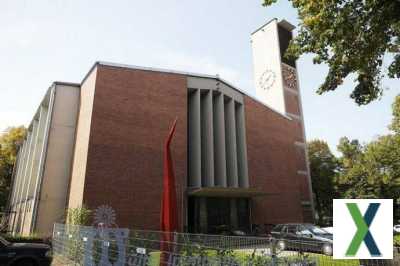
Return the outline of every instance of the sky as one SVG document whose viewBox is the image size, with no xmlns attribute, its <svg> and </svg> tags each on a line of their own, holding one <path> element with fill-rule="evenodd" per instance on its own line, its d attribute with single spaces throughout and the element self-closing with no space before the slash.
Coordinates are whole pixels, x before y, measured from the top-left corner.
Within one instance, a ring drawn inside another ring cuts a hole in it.
<svg viewBox="0 0 400 266">
<path fill-rule="evenodd" d="M 253 82 L 252 55 L 250 43 L 250 33 L 272 18 L 285 19 L 295 25 L 299 23 L 296 11 L 287 0 L 283 0 L 269 8 L 261 6 L 261 1 L 217 0 L 190 1 L 178 0 L 116 0 L 112 1 L 64 0 L 1 0 L 0 8 L 0 132 L 11 126 L 28 125 L 46 91 L 54 81 L 80 82 L 96 60 L 150 67 L 165 68 L 213 75 L 218 74 L 225 80 L 252 95 L 256 94 Z M 322 139 L 327 141 L 334 152 L 339 138 L 345 136 L 365 142 L 373 140 L 379 135 L 388 133 L 387 125 L 391 122 L 391 105 L 399 90 L 400 80 L 383 79 L 385 90 L 383 98 L 366 106 L 358 107 L 349 96 L 354 85 L 350 77 L 338 90 L 321 96 L 314 93 L 324 79 L 328 67 L 321 65 L 312 65 L 312 55 L 304 55 L 297 61 L 307 139 Z"/>
</svg>

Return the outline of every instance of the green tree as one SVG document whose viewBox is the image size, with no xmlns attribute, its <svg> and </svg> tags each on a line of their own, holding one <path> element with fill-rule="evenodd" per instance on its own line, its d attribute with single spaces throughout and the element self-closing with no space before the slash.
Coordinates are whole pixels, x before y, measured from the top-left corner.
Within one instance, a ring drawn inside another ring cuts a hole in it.
<svg viewBox="0 0 400 266">
<path fill-rule="evenodd" d="M 366 145 L 364 154 L 365 168 L 368 183 L 371 185 L 371 189 L 370 193 L 377 197 L 399 199 L 400 197 L 400 135 L 386 135 Z"/>
<path fill-rule="evenodd" d="M 22 143 L 24 136 L 25 138 L 26 131 L 25 127 L 22 126 L 18 127 L 14 127 L 8 128 L 4 134 L 0 135 L 0 211 L 4 211 L 7 201 L 10 190 L 13 167 L 15 163 L 18 149 L 18 146 Z"/>
<path fill-rule="evenodd" d="M 364 147 L 360 144 L 358 140 L 350 140 L 346 137 L 341 138 L 337 147 L 338 151 L 342 153 L 342 155 L 339 159 L 340 167 L 340 174 L 338 177 L 338 187 L 340 192 L 340 196 L 344 198 L 368 198 L 374 195 L 367 192 L 370 190 L 371 186 L 368 182 L 367 174 L 366 169 L 366 164 L 364 152 Z"/>
<path fill-rule="evenodd" d="M 394 0 L 289 0 L 297 11 L 301 21 L 298 35 L 291 43 L 286 56 L 296 58 L 305 53 L 315 53 L 314 63 L 319 64 L 324 63 L 328 65 L 329 70 L 324 82 L 316 92 L 320 94 L 337 89 L 344 79 L 351 74 L 355 75 L 356 85 L 350 96 L 359 105 L 367 104 L 381 96 L 382 90 L 381 80 L 386 70 L 388 78 L 400 78 L 400 1 Z M 387 68 L 383 65 L 384 55 L 391 61 Z M 278 1 L 276 0 L 264 0 L 263 4 L 267 6 Z"/>
<path fill-rule="evenodd" d="M 338 180 L 338 185 L 340 193 L 340 197 L 345 198 L 389 198 L 394 199 L 395 209 L 394 218 L 399 221 L 400 217 L 400 135 L 394 134 L 391 134 L 380 137 L 376 140 L 361 146 L 357 140 L 350 141 L 346 138 L 342 138 L 338 146 L 338 150 L 343 154 L 340 160 L 340 174 Z"/>
<path fill-rule="evenodd" d="M 400 95 L 398 95 L 395 99 L 395 100 L 392 106 L 392 113 L 393 117 L 391 125 L 389 127 L 395 134 L 400 135 Z"/>
<path fill-rule="evenodd" d="M 327 219 L 332 217 L 332 199 L 336 196 L 335 187 L 335 178 L 337 174 L 338 166 L 337 158 L 331 152 L 327 143 L 321 140 L 313 140 L 308 143 L 308 150 L 311 176 L 314 196 L 315 196 L 315 208 L 318 215 L 318 224 L 322 225 L 326 223 Z"/>
</svg>

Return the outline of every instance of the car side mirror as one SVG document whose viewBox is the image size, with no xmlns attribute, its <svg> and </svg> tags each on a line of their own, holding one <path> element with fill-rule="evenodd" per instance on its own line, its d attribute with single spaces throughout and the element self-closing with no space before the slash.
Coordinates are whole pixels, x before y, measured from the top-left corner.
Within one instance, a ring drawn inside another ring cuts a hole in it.
<svg viewBox="0 0 400 266">
<path fill-rule="evenodd" d="M 311 234 L 307 234 L 307 237 L 312 238 L 313 238 L 313 235 Z"/>
</svg>

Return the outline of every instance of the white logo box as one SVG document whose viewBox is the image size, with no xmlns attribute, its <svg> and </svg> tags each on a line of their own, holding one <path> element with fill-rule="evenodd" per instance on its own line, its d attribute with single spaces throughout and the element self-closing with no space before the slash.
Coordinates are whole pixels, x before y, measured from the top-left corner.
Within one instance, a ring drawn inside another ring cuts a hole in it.
<svg viewBox="0 0 400 266">
<path fill-rule="evenodd" d="M 393 259 L 393 199 L 333 199 L 333 259 Z M 357 227 L 347 207 L 346 203 L 356 203 L 363 218 L 370 203 L 381 203 L 372 222 L 369 229 L 376 244 L 382 256 L 371 256 L 371 255 L 364 241 L 361 244 L 355 256 L 346 256 L 346 252 L 350 245 L 357 231 Z"/>
</svg>

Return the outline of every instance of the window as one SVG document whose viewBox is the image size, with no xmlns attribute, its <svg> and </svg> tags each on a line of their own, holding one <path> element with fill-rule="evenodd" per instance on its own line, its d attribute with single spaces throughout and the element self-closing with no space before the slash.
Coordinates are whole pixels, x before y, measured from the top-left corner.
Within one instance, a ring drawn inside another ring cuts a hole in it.
<svg viewBox="0 0 400 266">
<path fill-rule="evenodd" d="M 282 225 L 276 225 L 272 230 L 272 232 L 281 232 L 283 230 L 284 226 Z"/>
<path fill-rule="evenodd" d="M 288 233 L 291 234 L 296 234 L 297 232 L 297 226 L 295 225 L 289 225 L 288 228 Z"/>
</svg>

